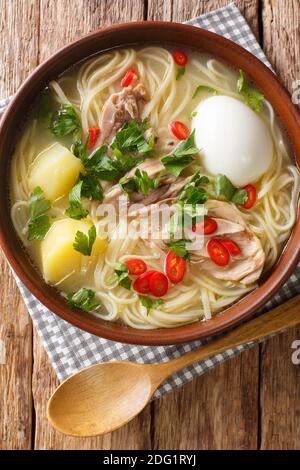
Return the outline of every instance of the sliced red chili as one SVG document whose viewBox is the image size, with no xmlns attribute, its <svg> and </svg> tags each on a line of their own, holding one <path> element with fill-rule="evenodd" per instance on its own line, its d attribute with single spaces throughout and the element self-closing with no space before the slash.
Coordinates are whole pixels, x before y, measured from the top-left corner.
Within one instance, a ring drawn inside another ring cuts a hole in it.
<svg viewBox="0 0 300 470">
<path fill-rule="evenodd" d="M 173 56 L 175 63 L 181 67 L 185 66 L 188 61 L 188 56 L 183 51 L 179 50 L 175 50 L 174 52 L 173 50 Z"/>
<path fill-rule="evenodd" d="M 127 87 L 135 80 L 136 80 L 138 76 L 135 68 L 130 68 L 126 73 L 121 82 L 121 86 L 123 87 Z"/>
<path fill-rule="evenodd" d="M 161 297 L 165 295 L 167 293 L 168 289 L 168 280 L 165 274 L 162 273 L 158 271 L 156 271 L 150 276 L 149 283 L 150 292 L 153 296 L 157 297 Z"/>
<path fill-rule="evenodd" d="M 167 254 L 166 259 L 166 273 L 169 280 L 174 284 L 176 284 L 182 281 L 184 277 L 186 269 L 186 261 L 181 257 L 176 255 L 172 252 L 171 251 Z"/>
<path fill-rule="evenodd" d="M 100 128 L 98 127 L 93 127 L 88 129 L 89 135 L 88 145 L 88 149 L 92 149 L 94 146 L 100 134 Z"/>
<path fill-rule="evenodd" d="M 173 121 L 170 126 L 172 132 L 175 137 L 179 140 L 186 140 L 190 133 L 190 131 L 188 127 L 183 123 L 179 121 Z"/>
<path fill-rule="evenodd" d="M 128 272 L 130 275 L 134 275 L 138 276 L 146 272 L 147 268 L 147 266 L 145 262 L 143 260 L 139 259 L 127 259 L 129 260 L 124 261 L 128 268 Z"/>
<path fill-rule="evenodd" d="M 226 247 L 221 244 L 217 239 L 213 239 L 208 242 L 207 246 L 207 250 L 210 257 L 212 261 L 216 264 L 220 266 L 225 266 L 229 263 L 230 257 L 229 253 Z"/>
<path fill-rule="evenodd" d="M 205 235 L 209 235 L 214 233 L 217 229 L 218 225 L 214 218 L 213 220 L 211 217 L 205 216 L 203 221 L 197 222 L 194 226 L 193 224 L 192 230 L 193 232 L 202 233 Z"/>
<path fill-rule="evenodd" d="M 256 187 L 250 184 L 249 184 L 245 186 L 241 189 L 245 189 L 247 192 L 247 199 L 243 206 L 245 209 L 249 209 L 253 207 L 257 200 L 257 192 Z"/>
<path fill-rule="evenodd" d="M 218 240 L 228 251 L 231 256 L 236 256 L 240 254 L 241 253 L 241 249 L 240 248 L 236 242 L 230 239 L 218 239 Z"/>
<path fill-rule="evenodd" d="M 134 290 L 142 294 L 146 294 L 150 292 L 150 288 L 149 283 L 151 276 L 157 271 L 153 270 L 149 270 L 141 275 L 134 281 L 133 286 Z"/>
</svg>

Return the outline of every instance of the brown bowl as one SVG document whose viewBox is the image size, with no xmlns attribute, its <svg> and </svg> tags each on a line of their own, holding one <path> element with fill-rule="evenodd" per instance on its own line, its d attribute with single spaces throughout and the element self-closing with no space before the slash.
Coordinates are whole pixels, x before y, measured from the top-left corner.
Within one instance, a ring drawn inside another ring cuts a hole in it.
<svg viewBox="0 0 300 470">
<path fill-rule="evenodd" d="M 36 69 L 28 78 L 15 95 L 1 121 L 0 134 L 0 181 L 4 182 L 0 187 L 0 242 L 8 261 L 25 286 L 48 308 L 63 319 L 80 328 L 98 336 L 125 343 L 151 345 L 164 345 L 187 342 L 219 333 L 252 315 L 269 300 L 290 275 L 299 261 L 300 235 L 300 223 L 298 219 L 283 253 L 267 279 L 254 291 L 235 304 L 207 322 L 199 322 L 171 329 L 144 330 L 134 329 L 123 325 L 102 320 L 78 310 L 70 310 L 60 295 L 52 288 L 44 283 L 39 275 L 29 262 L 11 222 L 9 210 L 8 185 L 9 164 L 15 141 L 16 129 L 20 128 L 28 109 L 38 94 L 50 80 L 56 77 L 69 67 L 91 55 L 109 48 L 144 43 L 175 44 L 193 48 L 210 53 L 237 69 L 242 68 L 272 104 L 287 133 L 298 165 L 300 164 L 300 117 L 297 109 L 292 103 L 289 95 L 273 73 L 255 57 L 234 43 L 218 35 L 196 27 L 168 22 L 136 22 L 109 27 L 91 34 L 63 48 Z"/>
</svg>

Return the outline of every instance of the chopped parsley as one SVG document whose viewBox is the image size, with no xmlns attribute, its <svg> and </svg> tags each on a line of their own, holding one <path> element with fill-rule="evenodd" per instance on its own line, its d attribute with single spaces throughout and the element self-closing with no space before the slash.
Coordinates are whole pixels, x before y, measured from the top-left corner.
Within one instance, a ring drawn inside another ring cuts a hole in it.
<svg viewBox="0 0 300 470">
<path fill-rule="evenodd" d="M 91 254 L 93 245 L 96 239 L 96 229 L 94 225 L 92 225 L 88 231 L 87 235 L 81 231 L 77 231 L 75 236 L 75 240 L 73 244 L 74 249 L 79 252 L 86 256 L 90 256 Z"/>
<path fill-rule="evenodd" d="M 145 133 L 149 126 L 147 121 L 139 122 L 132 120 L 123 125 L 123 126 L 116 134 L 115 138 L 110 146 L 116 156 L 119 157 L 124 154 L 137 154 L 149 157 L 154 155 L 154 135 L 152 134 L 146 140 Z"/>
<path fill-rule="evenodd" d="M 245 189 L 235 187 L 229 179 L 225 175 L 219 174 L 215 177 L 214 184 L 214 188 L 217 199 L 223 196 L 226 200 L 231 201 L 237 204 L 241 205 L 245 203 L 248 197 L 247 192 Z"/>
<path fill-rule="evenodd" d="M 71 148 L 73 154 L 81 160 L 88 174 L 92 177 L 107 181 L 112 181 L 118 178 L 131 169 L 140 163 L 143 159 L 127 154 L 123 154 L 121 153 L 113 159 L 109 158 L 107 154 L 108 148 L 105 144 L 95 150 L 88 156 L 87 153 L 87 141 L 83 144 L 77 141 Z"/>
<path fill-rule="evenodd" d="M 174 240 L 165 243 L 175 255 L 182 257 L 185 259 L 189 259 L 189 255 L 186 246 L 187 244 L 193 242 L 190 240 L 186 239 L 182 239 L 180 240 Z"/>
<path fill-rule="evenodd" d="M 78 308 L 87 312 L 94 310 L 100 306 L 103 303 L 95 297 L 95 292 L 89 289 L 84 288 L 80 288 L 77 292 L 69 293 L 67 296 L 67 302 L 69 307 L 74 308 Z"/>
<path fill-rule="evenodd" d="M 150 178 L 146 171 L 138 169 L 136 169 L 134 176 L 130 178 L 124 177 L 119 180 L 119 184 L 123 192 L 127 193 L 134 192 L 139 192 L 146 196 L 147 196 L 152 189 L 156 189 L 159 186 L 160 178 L 159 176 L 153 179 Z"/>
<path fill-rule="evenodd" d="M 199 149 L 195 146 L 194 137 L 195 131 L 193 131 L 189 137 L 184 141 L 180 142 L 173 151 L 173 153 L 165 157 L 163 157 L 161 161 L 167 171 L 174 176 L 177 177 L 180 175 L 184 168 L 188 166 L 193 160 L 193 155 L 199 153 Z"/>
<path fill-rule="evenodd" d="M 140 295 L 138 295 L 142 305 L 147 309 L 147 315 L 149 314 L 152 309 L 156 309 L 164 303 L 164 300 L 160 298 L 154 299 L 153 298 Z"/>
<path fill-rule="evenodd" d="M 28 226 L 28 241 L 37 240 L 43 240 L 45 237 L 50 227 L 50 223 L 49 216 L 45 213 L 50 209 L 51 205 L 49 200 L 45 199 L 42 189 L 40 187 L 36 187 L 30 196 L 29 201 L 29 217 L 30 215 Z"/>
<path fill-rule="evenodd" d="M 83 182 L 82 180 L 79 180 L 74 186 L 70 192 L 69 195 L 69 201 L 70 207 L 66 210 L 65 214 L 74 219 L 79 220 L 87 216 L 88 215 L 88 211 L 83 205 L 81 199 L 81 197 Z"/>
<path fill-rule="evenodd" d="M 183 201 L 187 204 L 204 204 L 208 200 L 210 196 L 209 192 L 205 189 L 201 187 L 201 186 L 209 183 L 209 179 L 205 176 L 201 176 L 198 170 L 193 176 L 190 182 L 184 188 L 180 194 L 177 200 Z"/>
<path fill-rule="evenodd" d="M 74 108 L 71 103 L 64 103 L 60 108 L 54 117 L 51 124 L 51 130 L 55 136 L 59 137 L 63 137 L 68 135 L 73 134 L 76 141 L 80 137 L 81 133 L 81 124 L 78 116 Z"/>
<path fill-rule="evenodd" d="M 103 190 L 101 185 L 97 178 L 89 174 L 85 175 L 80 174 L 79 180 L 82 181 L 81 194 L 84 197 L 90 198 L 94 200 L 102 201 L 103 199 Z"/>
<path fill-rule="evenodd" d="M 111 281 L 112 283 L 116 282 L 121 286 L 129 290 L 130 290 L 132 281 L 131 280 L 128 276 L 128 267 L 126 264 L 122 263 L 116 263 L 115 268 L 115 272 L 113 276 L 111 277 Z"/>
<path fill-rule="evenodd" d="M 264 95 L 260 93 L 256 88 L 250 87 L 246 79 L 242 70 L 240 70 L 240 74 L 239 78 L 237 82 L 237 90 L 242 96 L 246 104 L 253 110 L 258 113 L 261 111 L 264 100 Z"/>
</svg>

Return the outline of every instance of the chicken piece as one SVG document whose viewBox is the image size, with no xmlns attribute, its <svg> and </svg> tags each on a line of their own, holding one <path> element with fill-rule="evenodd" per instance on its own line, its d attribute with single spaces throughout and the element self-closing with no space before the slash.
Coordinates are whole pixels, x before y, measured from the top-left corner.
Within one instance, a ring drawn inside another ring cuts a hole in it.
<svg viewBox="0 0 300 470">
<path fill-rule="evenodd" d="M 121 92 L 112 94 L 106 101 L 104 104 L 100 123 L 101 133 L 101 139 L 103 143 L 110 143 L 118 130 L 123 126 L 123 124 L 131 120 L 140 120 L 142 110 L 144 105 L 148 100 L 145 88 L 142 84 L 138 84 L 134 88 L 131 86 L 125 87 Z"/>
<path fill-rule="evenodd" d="M 213 234 L 209 236 L 205 236 L 203 247 L 199 250 L 190 252 L 191 258 L 191 262 L 199 264 L 201 269 L 207 272 L 214 277 L 219 279 L 237 282 L 247 285 L 254 283 L 259 279 L 265 262 L 265 254 L 259 240 L 247 226 L 236 207 L 226 202 L 213 200 L 209 200 L 206 204 L 208 211 L 208 215 L 216 220 L 218 224 L 218 230 Z M 218 236 L 226 237 L 237 243 L 241 250 L 240 254 L 231 258 L 230 262 L 227 266 L 223 267 L 216 265 L 209 257 L 206 247 L 208 241 L 212 238 L 218 238 Z"/>
</svg>

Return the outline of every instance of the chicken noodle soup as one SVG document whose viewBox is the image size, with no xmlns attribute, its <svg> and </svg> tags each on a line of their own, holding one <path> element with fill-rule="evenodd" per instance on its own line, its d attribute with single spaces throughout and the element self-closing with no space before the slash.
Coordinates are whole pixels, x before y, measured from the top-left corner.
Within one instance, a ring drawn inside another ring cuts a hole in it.
<svg viewBox="0 0 300 470">
<path fill-rule="evenodd" d="M 291 159 L 271 104 L 248 81 L 243 71 L 234 71 L 212 57 L 195 51 L 172 50 L 160 47 L 118 49 L 99 54 L 67 71 L 56 81 L 51 81 L 32 111 L 13 156 L 11 168 L 11 215 L 15 229 L 45 281 L 58 289 L 70 307 L 81 309 L 106 320 L 120 321 L 132 327 L 144 329 L 173 327 L 201 320 L 208 320 L 257 286 L 261 274 L 271 268 L 277 260 L 295 222 L 299 185 L 299 174 Z M 170 210 L 169 220 L 159 221 L 148 229 L 144 221 L 149 214 L 158 214 L 163 205 Z M 118 215 L 113 226 L 109 212 L 103 211 L 108 206 Z M 202 242 L 192 249 L 193 237 L 198 235 Z M 125 221 L 119 205 L 122 200 L 127 213 Z"/>
</svg>

